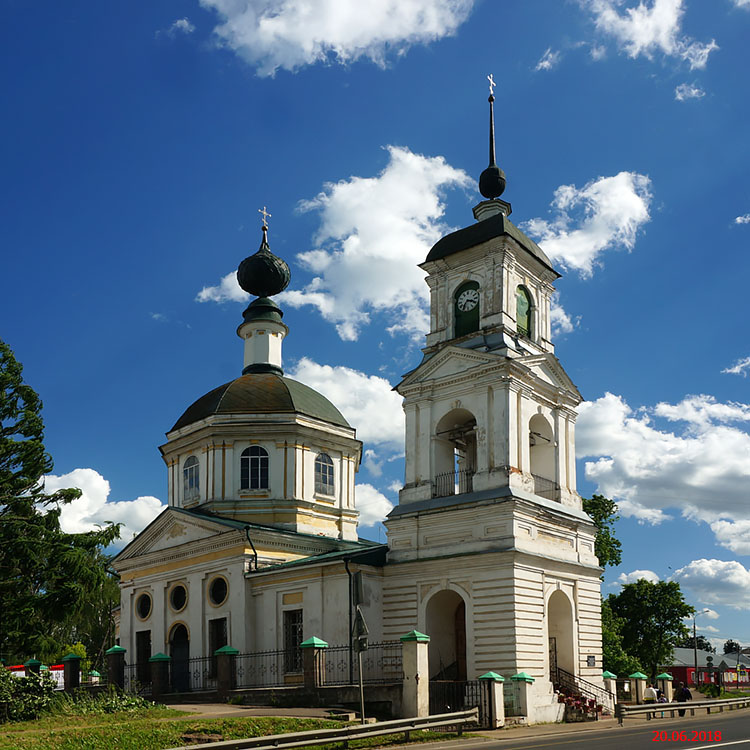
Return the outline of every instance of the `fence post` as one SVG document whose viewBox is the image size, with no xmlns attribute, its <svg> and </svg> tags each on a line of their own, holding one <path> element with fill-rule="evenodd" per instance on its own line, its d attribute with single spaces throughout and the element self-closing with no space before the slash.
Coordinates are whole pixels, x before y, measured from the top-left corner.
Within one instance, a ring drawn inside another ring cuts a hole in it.
<svg viewBox="0 0 750 750">
<path fill-rule="evenodd" d="M 107 660 L 107 679 L 108 685 L 119 688 L 120 690 L 124 689 L 125 655 L 127 650 L 121 646 L 115 645 L 105 652 Z"/>
<path fill-rule="evenodd" d="M 529 692 L 533 683 L 536 679 L 522 671 L 510 677 L 514 684 L 514 689 L 518 697 L 518 707 L 521 715 L 527 717 L 528 722 L 533 724 L 533 717 L 530 716 L 530 707 Z"/>
<path fill-rule="evenodd" d="M 152 690 L 152 701 L 159 702 L 162 696 L 169 692 L 169 667 L 172 658 L 160 652 L 149 658 L 151 666 Z"/>
<path fill-rule="evenodd" d="M 657 684 L 663 693 L 667 703 L 672 702 L 673 692 L 673 676 L 665 672 L 660 674 L 656 678 Z"/>
<path fill-rule="evenodd" d="M 604 687 L 607 690 L 613 695 L 613 701 L 616 706 L 617 703 L 617 690 L 616 683 L 617 675 L 614 674 L 608 671 L 604 671 L 602 675 Z"/>
<path fill-rule="evenodd" d="M 24 664 L 26 677 L 31 676 L 31 674 L 39 675 L 42 662 L 34 658 L 31 658 Z"/>
<path fill-rule="evenodd" d="M 642 704 L 646 685 L 647 676 L 640 672 L 636 672 L 628 676 L 631 682 L 631 695 L 634 696 L 637 704 Z"/>
<path fill-rule="evenodd" d="M 402 687 L 402 710 L 405 718 L 429 716 L 429 660 L 428 645 L 430 641 L 429 636 L 416 630 L 412 630 L 400 638 L 402 649 L 403 680 Z"/>
<path fill-rule="evenodd" d="M 328 643 L 314 636 L 299 644 L 303 654 L 304 688 L 314 688 L 321 687 L 324 682 L 324 653 L 326 648 L 328 648 Z"/>
<path fill-rule="evenodd" d="M 64 684 L 64 692 L 71 692 L 80 687 L 80 669 L 81 657 L 71 652 L 66 655 L 62 660 L 64 666 L 63 670 Z"/>
<path fill-rule="evenodd" d="M 229 694 L 236 686 L 236 657 L 240 652 L 227 644 L 214 652 L 217 659 L 217 691 L 220 699 L 225 700 Z"/>
<path fill-rule="evenodd" d="M 483 681 L 489 691 L 490 707 L 491 714 L 489 718 L 490 724 L 490 728 L 500 728 L 505 725 L 504 704 L 504 692 L 503 687 L 504 677 L 493 671 L 490 671 L 477 678 Z"/>
</svg>

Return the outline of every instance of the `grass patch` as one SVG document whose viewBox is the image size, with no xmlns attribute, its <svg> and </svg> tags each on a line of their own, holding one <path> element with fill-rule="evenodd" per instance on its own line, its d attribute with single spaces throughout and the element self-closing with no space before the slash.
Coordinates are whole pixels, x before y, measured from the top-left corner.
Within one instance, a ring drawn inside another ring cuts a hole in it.
<svg viewBox="0 0 750 750">
<path fill-rule="evenodd" d="M 336 728 L 342 726 L 340 722 L 328 720 L 270 717 L 257 717 L 191 720 L 187 719 L 170 719 L 168 714 L 180 714 L 169 709 L 151 709 L 145 714 L 130 712 L 126 714 L 92 715 L 80 717 L 51 717 L 36 721 L 0 726 L 0 750 L 135 750 L 161 750 L 191 743 L 238 739 L 247 737 L 301 731 L 320 728 Z M 362 739 L 350 742 L 352 748 L 378 747 L 404 743 L 404 735 L 400 733 L 383 737 Z M 456 736 L 451 734 L 412 731 L 411 742 L 433 741 Z M 338 749 L 338 745 L 326 745 L 320 747 Z"/>
</svg>

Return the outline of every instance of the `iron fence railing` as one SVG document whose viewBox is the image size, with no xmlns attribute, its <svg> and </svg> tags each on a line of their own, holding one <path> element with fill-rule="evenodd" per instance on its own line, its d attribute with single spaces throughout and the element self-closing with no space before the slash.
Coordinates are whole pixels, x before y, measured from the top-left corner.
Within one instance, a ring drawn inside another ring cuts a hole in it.
<svg viewBox="0 0 750 750">
<path fill-rule="evenodd" d="M 366 651 L 362 652 L 362 671 L 363 683 L 385 683 L 403 681 L 402 646 L 401 641 L 388 641 L 377 643 L 370 643 Z M 326 648 L 323 656 L 323 679 L 325 685 L 337 685 L 358 683 L 359 679 L 359 658 L 357 653 L 353 651 L 351 663 L 349 658 L 350 650 L 348 645 L 343 645 Z"/>
<path fill-rule="evenodd" d="M 462 469 L 436 475 L 433 484 L 433 497 L 442 497 L 471 492 L 473 488 L 473 477 L 474 471 L 471 469 Z"/>
<path fill-rule="evenodd" d="M 184 659 L 173 659 L 170 665 L 170 675 L 171 687 L 174 692 L 191 692 L 216 690 L 217 683 L 216 656 Z"/>
<path fill-rule="evenodd" d="M 272 650 L 260 652 L 240 654 L 235 657 L 236 682 L 237 688 L 250 687 L 270 687 L 281 686 L 285 684 L 286 665 L 289 660 L 286 650 Z"/>
<path fill-rule="evenodd" d="M 125 665 L 124 672 L 124 680 L 123 687 L 125 691 L 148 697 L 151 693 L 151 677 L 150 664 L 146 662 Z"/>
<path fill-rule="evenodd" d="M 430 680 L 429 685 L 429 710 L 431 715 L 470 709 L 475 707 L 479 709 L 478 724 L 482 727 L 488 727 L 492 725 L 491 681 L 487 680 L 453 681 L 446 681 Z"/>
<path fill-rule="evenodd" d="M 559 500 L 559 486 L 555 481 L 547 478 L 532 474 L 532 476 L 534 483 L 534 493 L 539 496 L 551 500 Z"/>
</svg>

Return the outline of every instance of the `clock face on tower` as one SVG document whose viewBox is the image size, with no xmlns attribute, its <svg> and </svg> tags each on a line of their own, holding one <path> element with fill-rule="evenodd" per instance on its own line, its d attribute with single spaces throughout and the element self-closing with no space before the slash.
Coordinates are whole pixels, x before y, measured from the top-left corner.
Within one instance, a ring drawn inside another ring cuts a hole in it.
<svg viewBox="0 0 750 750">
<path fill-rule="evenodd" d="M 467 312 L 473 310 L 477 305 L 479 301 L 479 292 L 475 289 L 467 289 L 458 296 L 456 303 L 459 310 L 463 312 Z"/>
</svg>

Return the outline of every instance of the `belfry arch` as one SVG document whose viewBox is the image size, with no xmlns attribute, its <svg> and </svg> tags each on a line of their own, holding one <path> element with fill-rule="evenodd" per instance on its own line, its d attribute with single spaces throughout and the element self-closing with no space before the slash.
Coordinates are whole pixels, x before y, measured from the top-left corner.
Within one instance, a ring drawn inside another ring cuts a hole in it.
<svg viewBox="0 0 750 750">
<path fill-rule="evenodd" d="M 467 679 L 466 634 L 466 604 L 461 595 L 452 589 L 445 589 L 436 593 L 428 600 L 425 612 L 425 628 L 431 639 L 429 653 L 429 676 L 431 680 L 450 680 L 463 681 Z"/>
<path fill-rule="evenodd" d="M 555 666 L 572 674 L 576 674 L 575 663 L 574 623 L 572 603 L 564 591 L 556 590 L 550 595 L 547 606 L 547 617 L 549 644 L 549 651 L 550 673 L 554 670 Z M 555 680 L 556 674 L 550 674 L 550 679 Z"/>
<path fill-rule="evenodd" d="M 447 413 L 438 421 L 433 441 L 433 496 L 437 497 L 463 493 L 472 491 L 472 478 L 477 466 L 477 442 L 476 438 L 477 420 L 471 412 L 461 407 Z"/>
</svg>

